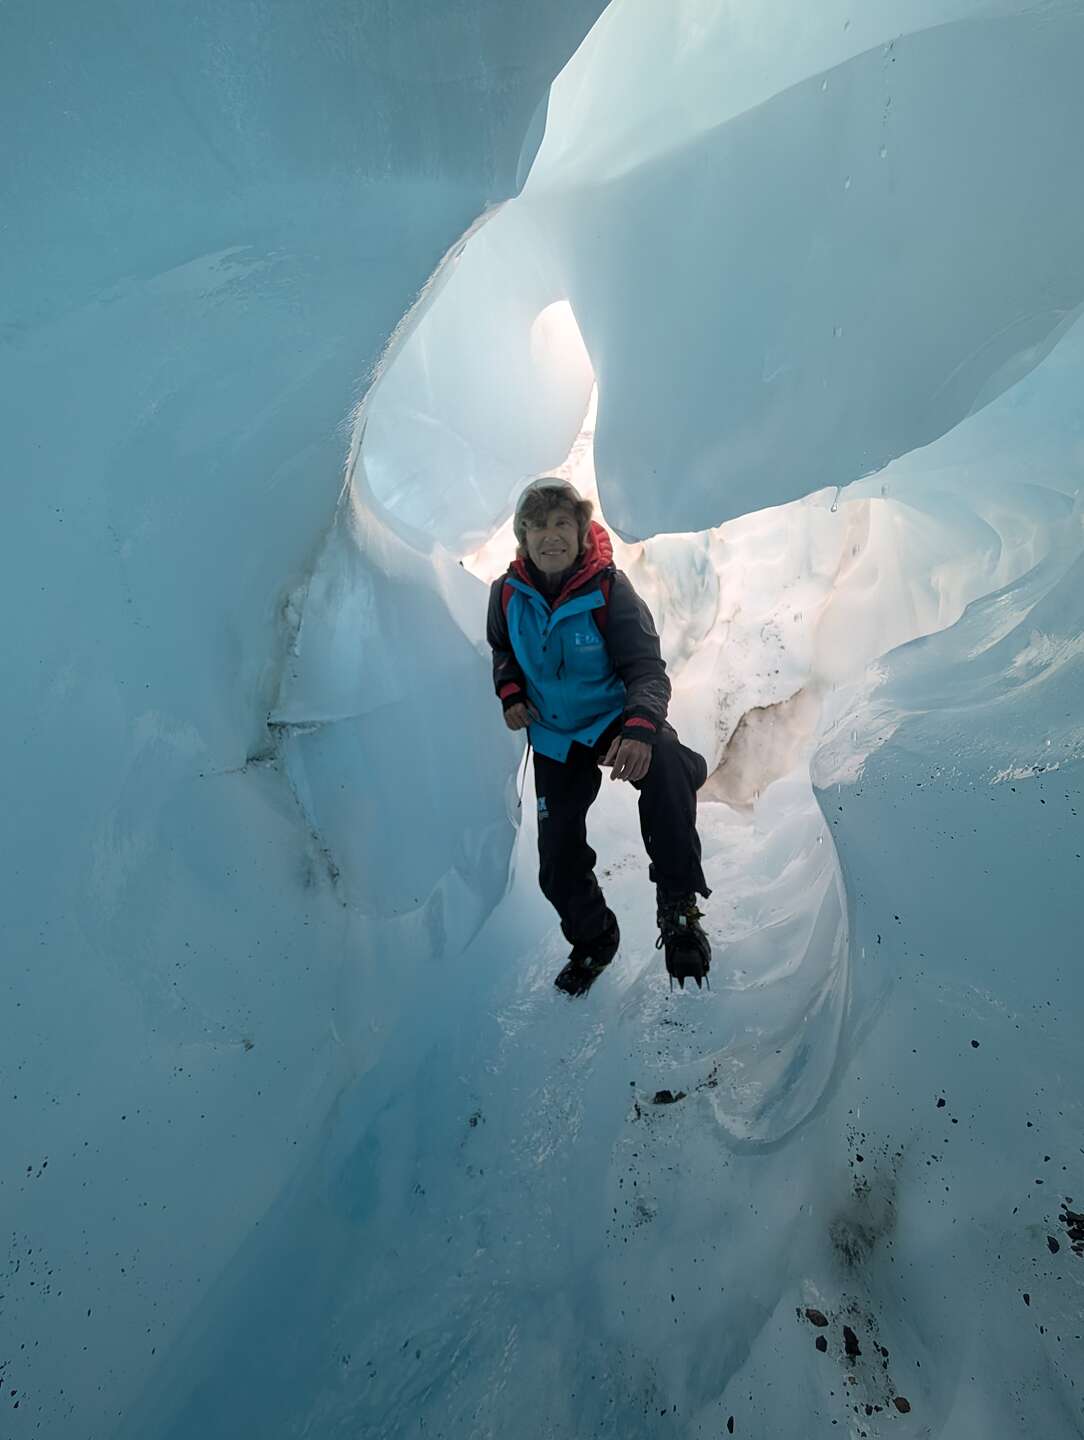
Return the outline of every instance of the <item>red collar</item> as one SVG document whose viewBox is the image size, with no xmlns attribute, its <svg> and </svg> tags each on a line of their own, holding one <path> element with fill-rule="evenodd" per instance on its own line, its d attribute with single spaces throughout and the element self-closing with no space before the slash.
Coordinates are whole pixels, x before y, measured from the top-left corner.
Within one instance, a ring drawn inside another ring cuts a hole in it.
<svg viewBox="0 0 1084 1440">
<path fill-rule="evenodd" d="M 568 579 L 560 592 L 550 603 L 551 609 L 555 609 L 565 601 L 573 591 L 580 588 L 611 564 L 613 560 L 612 542 L 604 527 L 595 520 L 589 527 L 579 565 Z M 510 573 L 523 582 L 538 590 L 531 576 L 524 558 L 517 556 L 510 568 Z"/>
</svg>

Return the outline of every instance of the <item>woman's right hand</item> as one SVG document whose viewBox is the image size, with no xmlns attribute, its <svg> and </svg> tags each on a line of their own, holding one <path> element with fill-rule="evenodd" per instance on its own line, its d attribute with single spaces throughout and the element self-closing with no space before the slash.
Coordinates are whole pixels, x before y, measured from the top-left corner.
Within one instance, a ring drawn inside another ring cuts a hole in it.
<svg viewBox="0 0 1084 1440">
<path fill-rule="evenodd" d="M 505 723 L 510 730 L 517 731 L 528 727 L 532 719 L 537 719 L 537 715 L 529 704 L 521 702 L 510 706 L 504 711 Z"/>
</svg>

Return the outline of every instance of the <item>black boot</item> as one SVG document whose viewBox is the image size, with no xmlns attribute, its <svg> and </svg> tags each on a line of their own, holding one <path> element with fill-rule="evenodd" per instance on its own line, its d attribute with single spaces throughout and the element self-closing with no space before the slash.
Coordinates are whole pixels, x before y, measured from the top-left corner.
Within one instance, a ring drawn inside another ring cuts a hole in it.
<svg viewBox="0 0 1084 1440">
<path fill-rule="evenodd" d="M 555 979 L 554 983 L 558 989 L 571 996 L 579 996 L 586 993 L 602 971 L 612 960 L 619 946 L 620 936 L 617 920 L 612 911 L 607 910 L 608 921 L 605 929 L 592 942 L 578 942 L 574 944 L 568 962 Z"/>
<path fill-rule="evenodd" d="M 686 979 L 695 979 L 699 989 L 710 968 L 711 952 L 710 943 L 699 922 L 702 917 L 695 894 L 668 897 L 659 892 L 657 917 L 660 933 L 656 948 L 664 948 L 666 968 L 671 980 L 671 989 L 675 978 L 682 990 Z"/>
</svg>

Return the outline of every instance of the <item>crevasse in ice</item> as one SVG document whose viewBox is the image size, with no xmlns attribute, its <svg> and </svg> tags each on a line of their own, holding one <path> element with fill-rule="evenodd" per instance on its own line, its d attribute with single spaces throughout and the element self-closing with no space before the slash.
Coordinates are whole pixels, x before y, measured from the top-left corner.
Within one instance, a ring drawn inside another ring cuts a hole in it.
<svg viewBox="0 0 1084 1440">
<path fill-rule="evenodd" d="M 417 4 L 111 12 L 12 12 L 4 56 L 4 389 L 7 405 L 5 910 L 3 1407 L 13 1434 L 158 1436 L 771 1434 L 1075 1435 L 1081 1433 L 1081 757 L 1084 206 L 1077 183 L 1084 23 L 1078 4 L 949 3 L 733 7 L 689 1 L 535 6 Z M 710 998 L 665 990 L 630 796 L 606 787 L 592 834 L 627 943 L 587 1006 L 559 1005 L 549 982 L 563 947 L 531 877 L 531 785 L 517 807 L 517 754 L 488 693 L 481 582 L 504 565 L 511 503 L 526 474 L 563 467 L 598 500 L 624 565 L 653 605 L 675 683 L 674 719 L 712 767 L 701 805 L 716 957 Z"/>
</svg>

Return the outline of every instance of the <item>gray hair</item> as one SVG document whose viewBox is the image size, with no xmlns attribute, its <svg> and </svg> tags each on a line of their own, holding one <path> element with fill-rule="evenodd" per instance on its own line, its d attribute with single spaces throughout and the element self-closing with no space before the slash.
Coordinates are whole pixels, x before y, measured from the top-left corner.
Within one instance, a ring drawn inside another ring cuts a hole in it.
<svg viewBox="0 0 1084 1440">
<path fill-rule="evenodd" d="M 543 477 L 531 482 L 522 493 L 516 507 L 513 524 L 515 537 L 522 551 L 525 546 L 527 524 L 543 524 L 550 511 L 555 508 L 567 508 L 575 517 L 578 529 L 579 547 L 582 552 L 593 513 L 592 501 L 583 498 L 569 482 L 558 477 Z"/>
</svg>

